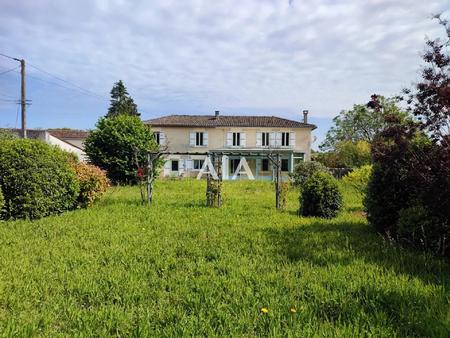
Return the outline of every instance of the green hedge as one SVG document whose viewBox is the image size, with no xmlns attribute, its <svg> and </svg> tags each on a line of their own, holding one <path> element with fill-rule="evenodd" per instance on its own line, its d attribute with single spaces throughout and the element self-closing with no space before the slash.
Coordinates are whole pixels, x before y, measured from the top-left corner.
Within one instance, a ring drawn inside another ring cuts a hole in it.
<svg viewBox="0 0 450 338">
<path fill-rule="evenodd" d="M 75 208 L 79 190 L 79 184 L 76 178 L 75 172 L 70 166 L 67 160 L 67 154 L 58 148 L 51 146 L 39 141 L 26 139 L 18 139 L 14 140 L 4 140 L 0 142 L 0 185 L 5 201 L 1 216 L 6 219 L 20 218 L 35 219 L 53 214 L 57 214 Z"/>
<path fill-rule="evenodd" d="M 1 216 L 1 211 L 4 205 L 4 197 L 0 186 L 0 214 Z"/>
<path fill-rule="evenodd" d="M 340 192 L 336 181 L 331 174 L 323 172 L 316 172 L 307 179 L 302 190 L 301 197 L 301 214 L 304 216 L 314 216 L 326 218 L 331 218 L 337 216 L 343 205 L 342 193 Z"/>
</svg>

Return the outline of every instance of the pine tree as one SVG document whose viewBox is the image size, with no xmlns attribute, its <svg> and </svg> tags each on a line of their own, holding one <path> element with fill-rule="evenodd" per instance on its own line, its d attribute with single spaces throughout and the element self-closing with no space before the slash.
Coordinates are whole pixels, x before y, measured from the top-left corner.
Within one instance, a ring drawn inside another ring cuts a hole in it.
<svg viewBox="0 0 450 338">
<path fill-rule="evenodd" d="M 125 114 L 133 116 L 141 116 L 137 109 L 137 105 L 135 104 L 133 100 L 130 96 L 125 86 L 121 79 L 119 81 L 115 83 L 111 91 L 111 103 L 107 113 L 106 117 L 115 117 L 122 114 Z"/>
</svg>

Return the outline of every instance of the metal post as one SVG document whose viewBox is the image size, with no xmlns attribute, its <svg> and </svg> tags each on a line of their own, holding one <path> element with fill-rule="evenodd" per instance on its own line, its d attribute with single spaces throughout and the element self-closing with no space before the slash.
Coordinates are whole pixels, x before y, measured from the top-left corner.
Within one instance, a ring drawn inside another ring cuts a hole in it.
<svg viewBox="0 0 450 338">
<path fill-rule="evenodd" d="M 147 196 L 148 204 L 150 205 L 152 202 L 152 193 L 153 173 L 153 165 L 152 160 L 153 162 L 152 156 L 149 152 L 147 155 L 147 162 L 148 160 L 147 167 Z"/>
</svg>

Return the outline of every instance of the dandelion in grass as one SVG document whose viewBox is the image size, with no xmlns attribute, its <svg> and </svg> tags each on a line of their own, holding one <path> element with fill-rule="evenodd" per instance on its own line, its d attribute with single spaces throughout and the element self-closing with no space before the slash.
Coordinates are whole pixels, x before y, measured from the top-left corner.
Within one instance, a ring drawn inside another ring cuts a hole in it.
<svg viewBox="0 0 450 338">
<path fill-rule="evenodd" d="M 261 307 L 261 312 L 265 314 L 266 314 L 270 311 L 266 308 L 264 306 L 262 309 Z"/>
</svg>

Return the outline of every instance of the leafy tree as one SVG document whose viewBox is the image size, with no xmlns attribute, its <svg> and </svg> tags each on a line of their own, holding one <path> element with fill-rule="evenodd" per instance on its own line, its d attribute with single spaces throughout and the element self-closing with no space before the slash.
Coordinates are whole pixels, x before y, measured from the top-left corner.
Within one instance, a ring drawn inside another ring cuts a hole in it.
<svg viewBox="0 0 450 338">
<path fill-rule="evenodd" d="M 136 178 L 136 166 L 135 159 L 137 155 L 138 163 L 146 163 L 147 151 L 156 151 L 159 147 L 155 140 L 151 129 L 142 122 L 139 117 L 126 115 L 122 114 L 112 118 L 100 118 L 96 125 L 96 129 L 91 131 L 85 142 L 85 149 L 86 153 L 89 157 L 91 163 L 107 171 L 109 179 L 115 183 L 134 183 Z"/>
<path fill-rule="evenodd" d="M 336 144 L 334 150 L 326 152 L 321 152 L 314 155 L 315 160 L 330 168 L 354 168 L 370 164 L 371 162 L 371 145 L 366 141 L 361 140 L 356 142 L 348 141 L 341 141 Z"/>
<path fill-rule="evenodd" d="M 137 105 L 135 104 L 133 100 L 130 96 L 125 86 L 121 79 L 119 81 L 115 83 L 111 91 L 111 95 L 110 106 L 107 113 L 106 117 L 114 117 L 123 114 L 135 116 L 141 116 L 137 109 Z"/>
<path fill-rule="evenodd" d="M 397 104 L 397 98 L 386 98 L 379 96 L 377 97 L 382 109 L 374 109 L 364 104 L 355 104 L 351 110 L 344 110 L 337 116 L 333 120 L 333 125 L 327 133 L 325 140 L 320 146 L 320 149 L 324 151 L 331 151 L 336 150 L 337 145 L 342 142 L 349 141 L 355 143 L 359 141 L 364 141 L 371 143 L 376 134 L 380 132 L 385 126 L 384 116 L 393 114 L 399 116 L 403 119 L 407 117 L 406 113 L 401 111 Z"/>
</svg>

